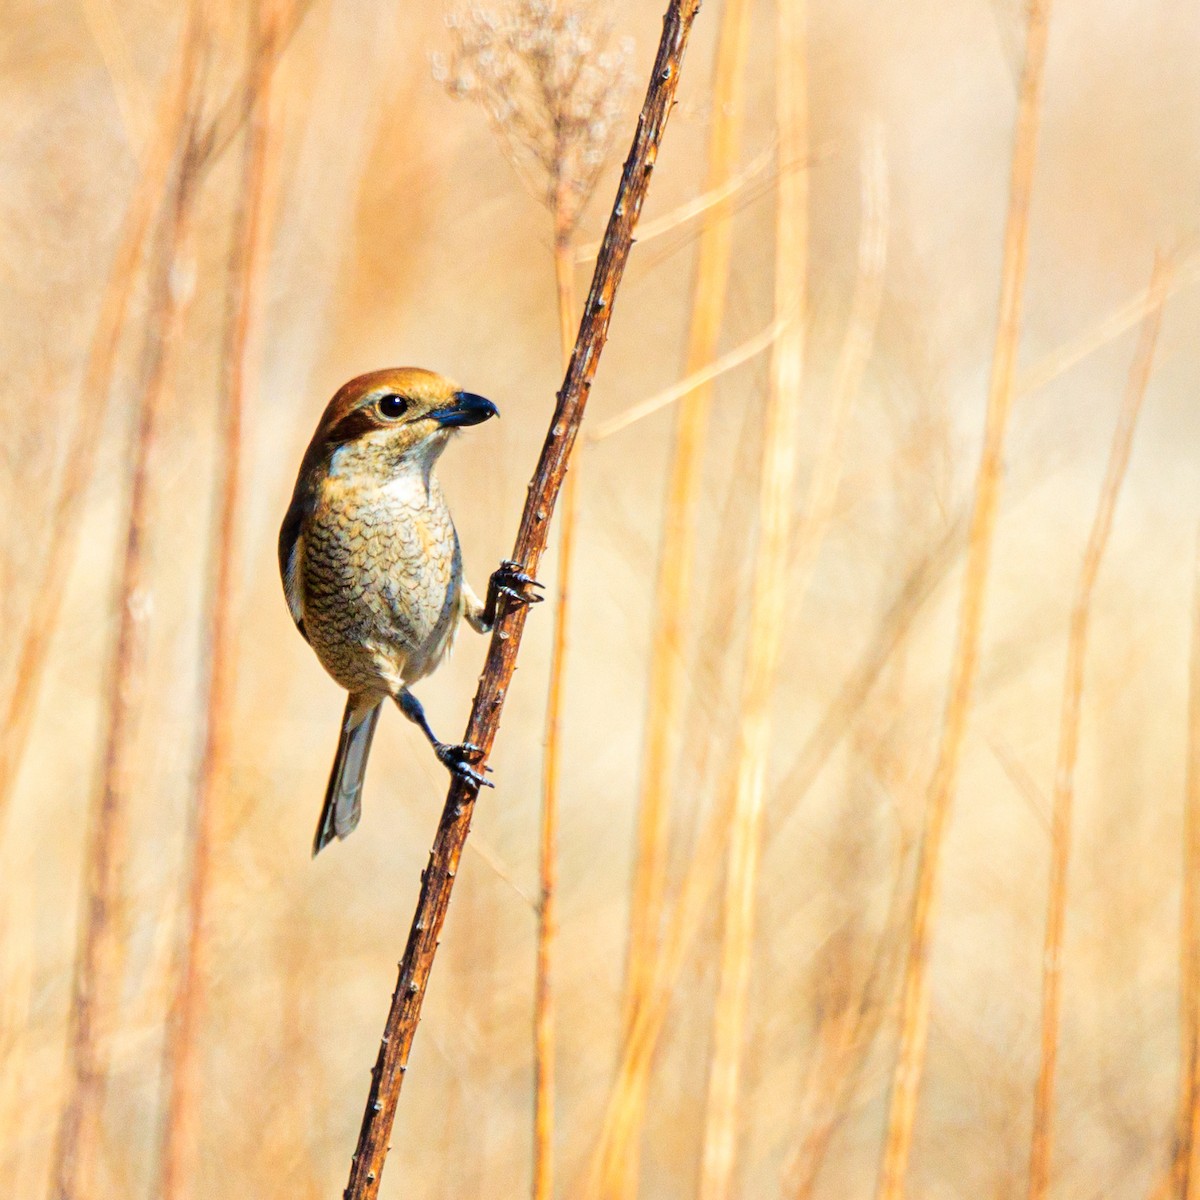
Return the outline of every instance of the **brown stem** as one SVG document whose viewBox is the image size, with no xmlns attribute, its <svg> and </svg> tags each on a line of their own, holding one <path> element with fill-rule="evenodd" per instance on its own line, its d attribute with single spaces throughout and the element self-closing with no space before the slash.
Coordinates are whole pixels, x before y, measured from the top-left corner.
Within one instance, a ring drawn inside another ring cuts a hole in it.
<svg viewBox="0 0 1200 1200">
<path fill-rule="evenodd" d="M 523 511 L 512 557 L 533 574 L 546 548 L 550 520 L 580 426 L 598 361 L 606 340 L 616 293 L 626 266 L 636 226 L 674 98 L 688 35 L 699 7 L 699 0 L 671 0 L 664 18 L 663 32 L 646 96 L 612 210 L 567 371 Z M 387 1018 L 345 1196 L 347 1200 L 361 1200 L 377 1196 L 402 1083 L 427 984 L 473 812 L 478 789 L 457 777 L 450 788 L 421 886 L 420 895 Z M 483 762 L 490 753 L 515 665 L 527 613 L 524 605 L 502 611 L 495 627 L 464 739 L 481 747 Z"/>
<path fill-rule="evenodd" d="M 1000 493 L 1005 436 L 1015 388 L 1015 370 L 1028 251 L 1029 215 L 1046 57 L 1050 0 L 1031 0 L 1012 160 L 998 320 L 989 385 L 983 450 L 977 474 L 955 650 L 936 768 L 929 787 L 917 871 L 902 999 L 899 1048 L 892 1083 L 886 1133 L 877 1193 L 879 1200 L 901 1200 L 904 1194 L 918 1094 L 927 1041 L 929 1014 L 929 954 L 943 843 L 953 797 L 976 678 L 994 531 Z"/>
<path fill-rule="evenodd" d="M 85 909 L 82 919 L 69 1022 L 68 1081 L 52 1166 L 54 1200 L 71 1200 L 96 1194 L 96 1169 L 101 1150 L 101 1118 L 108 1067 L 108 1046 L 104 1026 L 120 990 L 119 917 L 121 872 L 128 832 L 128 803 L 133 765 L 133 743 L 147 637 L 145 543 L 156 427 L 181 320 L 180 298 L 171 276 L 187 231 L 196 182 L 193 153 L 198 96 L 194 79 L 188 89 L 185 144 L 178 156 L 178 172 L 166 202 L 151 297 L 152 325 L 148 332 L 125 521 L 126 537 L 115 606 L 117 621 L 105 712 L 106 724 L 99 789 L 93 803 L 85 862 Z"/>
<path fill-rule="evenodd" d="M 1149 379 L 1160 324 L 1168 272 L 1162 263 L 1156 261 L 1151 281 L 1151 292 L 1159 301 L 1145 317 L 1113 439 L 1100 497 L 1084 555 L 1071 614 L 1054 783 L 1051 835 L 1051 857 L 1046 924 L 1042 962 L 1041 1054 L 1035 1097 L 1028 1188 L 1029 1200 L 1043 1200 L 1047 1192 L 1053 1147 L 1054 1098 L 1056 1079 L 1061 1002 L 1061 972 L 1074 792 L 1074 776 L 1078 753 L 1084 673 L 1093 594 L 1130 456 L 1136 424 Z"/>
<path fill-rule="evenodd" d="M 206 919 L 211 878 L 210 848 L 215 834 L 215 796 L 227 777 L 232 708 L 234 644 L 234 566 L 237 555 L 241 475 L 242 427 L 251 321 L 259 296 L 263 186 L 269 131 L 270 85 L 278 14 L 269 0 L 256 9 L 252 28 L 251 71 L 246 83 L 251 99 L 229 273 L 230 306 L 227 317 L 224 384 L 220 398 L 220 441 L 218 454 L 217 511 L 210 537 L 207 665 L 200 759 L 193 799 L 188 842 L 191 856 L 181 960 L 177 973 L 165 1055 L 167 1102 L 161 1153 L 159 1195 L 165 1200 L 182 1200 L 189 1192 L 198 1134 L 198 1038 L 208 960 Z"/>
<path fill-rule="evenodd" d="M 1181 893 L 1180 964 L 1180 1029 L 1181 1035 L 1180 1104 L 1173 1170 L 1174 1194 L 1179 1200 L 1196 1200 L 1200 1175 L 1195 1159 L 1200 1146 L 1200 1047 L 1197 1040 L 1200 1027 L 1200 948 L 1196 945 L 1200 928 L 1200 542 L 1198 538 L 1195 561 L 1187 731 L 1187 768 L 1184 811 L 1183 874 Z"/>
<path fill-rule="evenodd" d="M 539 895 L 534 1025 L 535 1072 L 533 1200 L 551 1200 L 553 1193 L 554 1092 L 555 1088 L 555 1001 L 553 983 L 553 965 L 557 928 L 557 855 L 559 798 L 562 756 L 562 715 L 570 606 L 570 580 L 579 512 L 579 463 L 564 482 L 556 602 L 546 716 L 539 860 L 540 891 Z M 565 201 L 557 203 L 554 260 L 561 349 L 565 368 L 569 361 L 576 318 L 573 291 L 573 250 Z"/>
</svg>

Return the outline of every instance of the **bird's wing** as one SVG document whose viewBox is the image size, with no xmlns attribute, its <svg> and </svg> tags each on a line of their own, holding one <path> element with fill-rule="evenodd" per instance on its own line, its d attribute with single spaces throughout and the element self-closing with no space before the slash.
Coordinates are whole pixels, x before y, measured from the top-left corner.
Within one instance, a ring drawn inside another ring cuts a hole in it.
<svg viewBox="0 0 1200 1200">
<path fill-rule="evenodd" d="M 301 634 L 307 640 L 303 617 L 304 607 L 302 585 L 302 577 L 299 566 L 303 556 L 303 544 L 302 527 L 308 503 L 298 487 L 281 527 L 278 544 L 278 553 L 281 576 L 290 613 Z"/>
</svg>

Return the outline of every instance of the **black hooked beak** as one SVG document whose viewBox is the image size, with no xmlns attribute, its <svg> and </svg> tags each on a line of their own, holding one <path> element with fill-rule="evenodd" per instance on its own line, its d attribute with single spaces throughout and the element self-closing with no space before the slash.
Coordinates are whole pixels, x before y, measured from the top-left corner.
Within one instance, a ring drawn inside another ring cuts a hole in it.
<svg viewBox="0 0 1200 1200">
<path fill-rule="evenodd" d="M 498 408 L 489 400 L 476 394 L 460 391 L 455 394 L 453 403 L 446 407 L 432 411 L 428 415 L 443 427 L 454 428 L 476 425 L 499 415 Z"/>
</svg>

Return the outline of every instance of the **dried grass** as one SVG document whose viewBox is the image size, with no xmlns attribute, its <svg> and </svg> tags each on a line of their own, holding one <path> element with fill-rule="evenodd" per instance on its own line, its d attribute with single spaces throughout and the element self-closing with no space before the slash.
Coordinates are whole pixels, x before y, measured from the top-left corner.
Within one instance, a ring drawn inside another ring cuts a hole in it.
<svg viewBox="0 0 1200 1200">
<path fill-rule="evenodd" d="M 676 774 L 696 543 L 696 520 L 712 393 L 707 382 L 681 396 L 669 466 L 662 543 L 660 551 L 650 661 L 625 972 L 624 1021 L 627 1037 L 647 999 L 647 991 L 659 952 L 672 795 Z M 708 143 L 707 190 L 719 188 L 733 172 L 739 149 L 745 90 L 744 71 L 749 29 L 749 4 L 742 0 L 728 0 L 723 10 L 713 73 L 713 114 Z M 711 207 L 704 216 L 697 253 L 685 372 L 691 376 L 714 358 L 723 323 L 732 243 L 732 215 L 728 201 Z M 630 1140 L 606 1168 L 606 1194 L 635 1196 L 638 1191 L 640 1126 L 646 1101 L 647 1074 L 639 1074 L 620 1104 L 629 1112 Z"/>
<path fill-rule="evenodd" d="M 163 1200 L 185 1200 L 191 1193 L 199 1139 L 200 1037 L 211 957 L 209 923 L 213 844 L 218 826 L 218 803 L 229 787 L 236 640 L 237 562 L 241 545 L 240 527 L 243 484 L 243 424 L 253 372 L 250 360 L 252 331 L 261 303 L 265 234 L 264 183 L 271 132 L 271 81 L 276 67 L 282 7 L 278 0 L 264 0 L 249 23 L 249 66 L 246 78 L 248 118 L 227 282 L 225 369 L 219 401 L 216 503 L 206 570 L 208 589 L 205 658 L 207 666 L 199 731 L 200 756 L 187 840 L 188 862 L 182 945 L 170 1014 L 164 1066 L 166 1105 L 158 1191 Z"/>
<path fill-rule="evenodd" d="M 1200 862 L 1200 540 L 1198 536 L 1195 557 L 1187 727 L 1180 923 L 1180 1077 L 1176 1143 L 1169 1183 L 1179 1200 L 1194 1200 L 1200 1188 L 1200 1043 Z"/>
<path fill-rule="evenodd" d="M 956 787 L 970 707 L 975 686 L 988 578 L 999 498 L 1005 435 L 1015 389 L 1015 370 L 1028 251 L 1029 212 L 1041 106 L 1050 9 L 1049 0 L 1035 0 L 1029 9 L 1024 66 L 1019 93 L 997 331 L 989 388 L 983 451 L 976 482 L 957 639 L 936 769 L 930 786 L 918 863 L 900 1022 L 900 1040 L 890 1096 L 886 1138 L 878 1183 L 878 1200 L 900 1200 L 904 1193 L 929 1024 L 929 958 L 931 934 L 945 832 Z"/>
<path fill-rule="evenodd" d="M 126 534 L 115 605 L 118 618 L 113 642 L 99 783 L 93 803 L 85 862 L 84 907 L 70 1016 L 69 1077 L 54 1151 L 52 1175 L 55 1194 L 63 1200 L 84 1200 L 104 1193 L 101 1173 L 103 1103 L 110 1067 L 110 1026 L 118 1007 L 124 964 L 121 900 L 123 867 L 129 855 L 130 801 L 135 782 L 134 733 L 141 705 L 148 632 L 148 583 L 145 555 L 157 431 L 177 348 L 185 301 L 175 273 L 187 252 L 195 184 L 195 142 L 201 98 L 188 78 L 180 146 L 176 150 L 176 172 L 162 208 L 152 273 L 150 323 L 139 386 L 140 396 L 126 506 Z M 189 30 L 185 37 L 205 38 L 202 25 Z M 194 79 L 204 77 L 198 62 Z"/>
</svg>

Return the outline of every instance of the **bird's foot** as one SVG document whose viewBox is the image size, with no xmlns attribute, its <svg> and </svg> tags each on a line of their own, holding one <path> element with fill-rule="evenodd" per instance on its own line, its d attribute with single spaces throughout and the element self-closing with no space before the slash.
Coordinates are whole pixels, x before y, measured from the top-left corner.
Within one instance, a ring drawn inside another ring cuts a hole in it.
<svg viewBox="0 0 1200 1200">
<path fill-rule="evenodd" d="M 502 560 L 500 567 L 491 575 L 490 586 L 496 595 L 505 597 L 515 603 L 530 605 L 540 602 L 545 598 L 532 589 L 545 589 L 543 585 L 527 573 L 522 565 L 512 560 Z"/>
<path fill-rule="evenodd" d="M 434 746 L 435 753 L 440 762 L 456 777 L 477 787 L 494 787 L 481 772 L 475 770 L 472 764 L 482 756 L 481 748 L 471 743 L 451 744 L 437 742 Z M 483 771 L 491 771 L 485 767 Z"/>
</svg>

